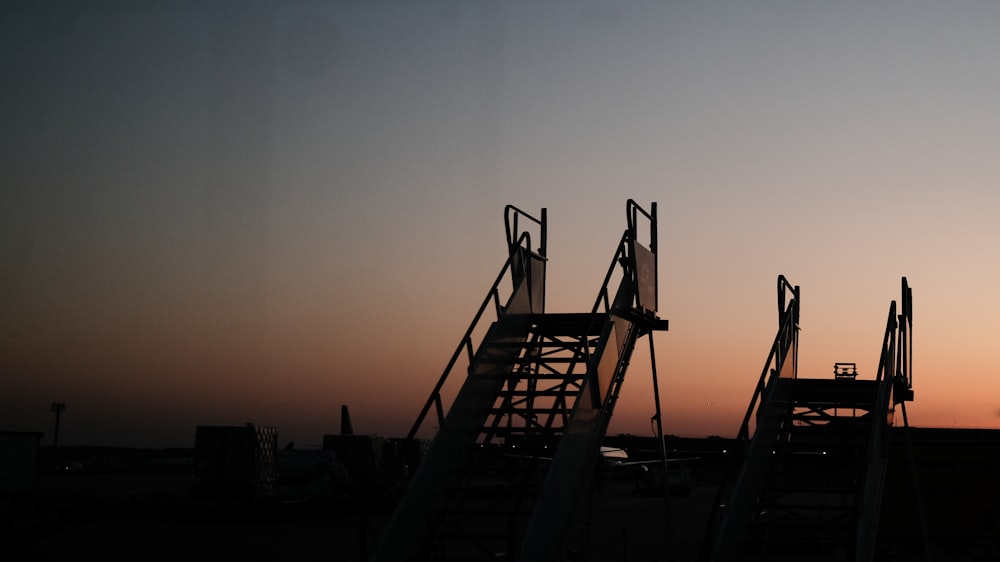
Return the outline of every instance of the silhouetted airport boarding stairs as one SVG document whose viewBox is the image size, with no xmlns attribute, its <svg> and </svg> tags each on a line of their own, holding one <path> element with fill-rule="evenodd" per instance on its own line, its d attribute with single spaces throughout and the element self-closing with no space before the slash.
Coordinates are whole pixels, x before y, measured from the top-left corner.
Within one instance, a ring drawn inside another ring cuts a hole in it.
<svg viewBox="0 0 1000 562">
<path fill-rule="evenodd" d="M 903 278 L 903 313 L 897 316 L 895 300 L 891 305 L 876 380 L 859 380 L 854 363 L 836 363 L 832 378 L 814 379 L 797 378 L 798 320 L 799 289 L 779 276 L 779 330 L 739 434 L 741 461 L 738 473 L 722 486 L 711 524 L 707 556 L 711 561 L 742 561 L 813 560 L 854 561 L 871 560 L 874 552 L 893 408 L 899 402 L 913 399 L 909 374 L 912 313 L 910 289 Z"/>
<path fill-rule="evenodd" d="M 383 534 L 376 557 L 379 562 L 410 560 L 559 560 L 564 556 L 603 441 L 636 340 L 654 330 L 666 330 L 667 322 L 657 317 L 656 205 L 648 212 L 630 200 L 626 207 L 628 223 L 592 310 L 581 313 L 551 313 L 545 312 L 546 212 L 539 220 L 509 205 L 505 211 L 509 258 L 409 434 L 412 439 L 433 409 L 440 428 Z M 460 357 L 468 359 L 468 372 L 445 417 L 443 387 Z M 649 246 L 638 243 L 639 219 L 650 236 Z M 487 326 L 480 346 L 472 348 L 477 326 Z M 533 251 L 530 232 L 521 222 L 538 231 L 540 247 Z M 487 310 L 496 316 L 492 324 L 482 321 Z M 501 296 L 509 285 L 510 296 Z"/>
</svg>

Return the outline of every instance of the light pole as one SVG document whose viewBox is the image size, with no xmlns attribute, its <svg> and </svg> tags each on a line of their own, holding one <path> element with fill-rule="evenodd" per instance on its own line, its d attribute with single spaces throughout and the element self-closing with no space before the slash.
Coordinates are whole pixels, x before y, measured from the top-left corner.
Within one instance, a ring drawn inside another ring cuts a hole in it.
<svg viewBox="0 0 1000 562">
<path fill-rule="evenodd" d="M 53 446 L 58 447 L 60 420 L 61 415 L 66 409 L 66 404 L 63 402 L 55 402 L 51 404 L 50 410 L 55 414 L 55 426 Z"/>
</svg>

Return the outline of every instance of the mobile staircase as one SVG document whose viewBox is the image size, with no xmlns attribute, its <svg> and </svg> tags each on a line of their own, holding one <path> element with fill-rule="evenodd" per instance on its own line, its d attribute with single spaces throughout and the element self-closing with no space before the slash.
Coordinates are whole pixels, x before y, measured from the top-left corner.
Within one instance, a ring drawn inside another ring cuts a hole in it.
<svg viewBox="0 0 1000 562">
<path fill-rule="evenodd" d="M 591 311 L 577 313 L 550 313 L 545 310 L 546 245 L 547 225 L 545 208 L 538 219 L 510 205 L 504 210 L 509 257 L 407 437 L 414 438 L 433 410 L 439 430 L 383 533 L 375 559 L 380 562 L 411 560 L 517 560 L 546 561 L 563 559 L 569 545 L 580 503 L 586 492 L 630 357 L 638 339 L 656 330 L 667 330 L 667 321 L 657 318 L 656 203 L 648 212 L 629 199 L 626 208 L 627 224 Z M 445 416 L 445 385 L 462 356 L 468 361 L 467 373 Z M 638 242 L 640 225 L 649 236 L 648 246 Z M 480 344 L 474 348 L 475 331 L 485 330 Z M 492 323 L 484 318 L 492 312 Z"/>
<path fill-rule="evenodd" d="M 912 297 L 905 276 L 902 280 L 902 310 L 898 315 L 896 301 L 891 303 L 875 380 L 859 380 L 854 363 L 835 363 L 833 378 L 817 379 L 797 378 L 799 290 L 782 276 L 778 278 L 779 328 L 739 432 L 735 473 L 721 487 L 708 532 L 704 558 L 713 562 L 798 560 L 871 561 L 874 551 L 894 406 L 913 397 L 910 373 L 912 330 Z"/>
</svg>

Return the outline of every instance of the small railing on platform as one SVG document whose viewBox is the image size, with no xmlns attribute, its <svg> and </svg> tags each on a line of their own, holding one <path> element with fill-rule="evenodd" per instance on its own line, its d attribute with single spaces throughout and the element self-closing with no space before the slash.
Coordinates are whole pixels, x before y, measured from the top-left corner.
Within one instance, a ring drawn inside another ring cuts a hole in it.
<svg viewBox="0 0 1000 562">
<path fill-rule="evenodd" d="M 858 374 L 856 363 L 850 362 L 835 362 L 833 372 L 834 378 L 840 380 L 855 380 Z"/>
</svg>

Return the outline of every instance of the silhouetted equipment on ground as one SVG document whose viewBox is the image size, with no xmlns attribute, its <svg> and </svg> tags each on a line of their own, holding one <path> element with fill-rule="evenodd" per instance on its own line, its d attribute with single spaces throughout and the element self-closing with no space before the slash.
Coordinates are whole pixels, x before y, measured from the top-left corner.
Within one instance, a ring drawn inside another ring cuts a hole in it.
<svg viewBox="0 0 1000 562">
<path fill-rule="evenodd" d="M 247 424 L 240 426 L 198 426 L 196 430 L 192 487 L 193 496 L 200 499 L 245 501 L 273 495 L 275 489 L 276 471 L 277 429 Z"/>
<path fill-rule="evenodd" d="M 705 558 L 714 562 L 741 560 L 873 560 L 889 454 L 892 417 L 895 407 L 901 406 L 905 421 L 905 401 L 912 400 L 912 295 L 906 279 L 902 278 L 902 307 L 898 314 L 895 300 L 890 306 L 875 380 L 859 380 L 853 364 L 835 364 L 835 378 L 813 379 L 797 377 L 800 290 L 781 275 L 778 280 L 779 328 L 737 438 L 732 473 L 721 486 L 707 537 Z"/>
<path fill-rule="evenodd" d="M 510 205 L 504 210 L 509 257 L 407 437 L 414 438 L 433 409 L 439 431 L 383 534 L 376 561 L 417 560 L 556 560 L 564 557 L 579 516 L 613 409 L 637 339 L 648 334 L 652 353 L 652 330 L 667 330 L 667 321 L 657 318 L 657 237 L 656 204 L 647 212 L 631 200 L 626 204 L 627 225 L 591 310 L 577 313 L 550 313 L 545 310 L 547 221 L 545 208 L 537 219 Z M 448 377 L 462 356 L 468 361 L 467 373 L 445 414 Z M 640 226 L 648 233 L 648 246 L 639 241 Z"/>
<path fill-rule="evenodd" d="M 347 405 L 342 405 L 341 410 L 341 429 L 340 431 L 341 435 L 353 435 L 354 431 L 349 412 Z"/>
<path fill-rule="evenodd" d="M 0 431 L 0 498 L 5 498 L 9 494 L 15 493 L 30 492 L 34 490 L 40 444 L 43 434 L 38 432 Z"/>
<path fill-rule="evenodd" d="M 53 402 L 50 407 L 50 411 L 54 413 L 55 417 L 55 424 L 53 438 L 53 446 L 56 447 L 58 446 L 60 427 L 61 416 L 66 410 L 66 404 L 63 402 Z"/>
<path fill-rule="evenodd" d="M 341 483 L 345 488 L 345 498 L 361 500 L 362 495 L 378 498 L 388 498 L 400 493 L 398 481 L 395 486 L 386 483 L 389 471 L 393 469 L 393 462 L 397 455 L 395 443 L 387 438 L 377 435 L 349 435 L 324 435 L 322 449 L 333 453 L 337 463 L 346 471 L 345 478 Z"/>
</svg>

